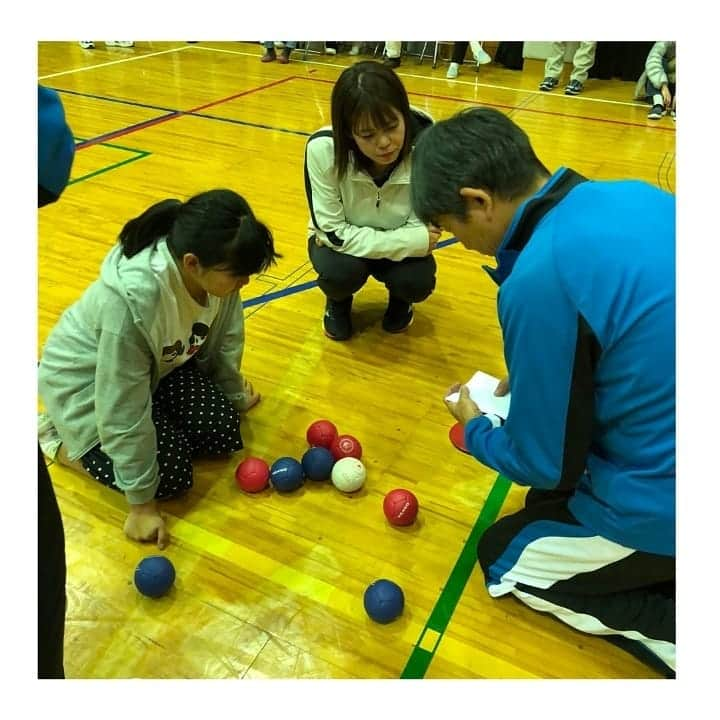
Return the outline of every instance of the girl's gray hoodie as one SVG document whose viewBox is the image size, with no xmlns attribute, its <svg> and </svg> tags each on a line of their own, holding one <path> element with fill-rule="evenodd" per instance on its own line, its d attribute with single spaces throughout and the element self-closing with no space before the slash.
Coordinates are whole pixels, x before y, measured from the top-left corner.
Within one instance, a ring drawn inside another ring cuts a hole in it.
<svg viewBox="0 0 720 720">
<path fill-rule="evenodd" d="M 155 428 L 152 419 L 152 395 L 159 383 L 163 348 L 175 298 L 162 274 L 157 272 L 158 247 L 166 242 L 164 238 L 129 259 L 123 257 L 122 246 L 117 244 L 103 261 L 100 276 L 71 307 L 66 310 L 48 337 L 39 368 L 39 392 L 46 409 L 61 438 L 69 459 L 76 460 L 99 443 L 113 462 L 116 483 L 133 505 L 153 500 L 159 482 Z M 195 357 L 200 369 L 216 382 L 239 410 L 245 403 L 244 384 L 239 368 L 244 344 L 244 323 L 242 303 L 238 293 L 223 299 L 204 343 Z"/>
</svg>

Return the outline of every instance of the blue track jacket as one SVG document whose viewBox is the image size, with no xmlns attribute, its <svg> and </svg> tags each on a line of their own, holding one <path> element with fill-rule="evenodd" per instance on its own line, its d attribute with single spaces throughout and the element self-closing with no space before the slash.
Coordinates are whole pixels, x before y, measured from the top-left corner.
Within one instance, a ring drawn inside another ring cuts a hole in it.
<svg viewBox="0 0 720 720">
<path fill-rule="evenodd" d="M 497 268 L 487 270 L 499 285 L 498 310 L 512 395 L 511 409 L 505 425 L 497 427 L 484 415 L 466 424 L 465 441 L 472 456 L 518 483 L 542 489 L 574 489 L 568 508 L 580 523 L 612 541 L 637 550 L 665 555 L 675 555 L 675 196 L 641 181 L 588 181 L 570 169 L 560 168 L 540 191 L 519 207 L 497 253 Z"/>
</svg>

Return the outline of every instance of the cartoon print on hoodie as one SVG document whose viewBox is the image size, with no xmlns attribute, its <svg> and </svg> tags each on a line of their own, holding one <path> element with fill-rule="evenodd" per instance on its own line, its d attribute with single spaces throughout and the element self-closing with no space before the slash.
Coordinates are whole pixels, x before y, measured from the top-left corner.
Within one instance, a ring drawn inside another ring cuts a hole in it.
<svg viewBox="0 0 720 720">
<path fill-rule="evenodd" d="M 164 362 L 172 362 L 178 357 L 182 355 L 185 349 L 183 344 L 179 339 L 173 344 L 168 346 L 164 346 L 162 352 L 162 358 Z"/>
<path fill-rule="evenodd" d="M 201 322 L 197 322 L 193 324 L 190 337 L 188 343 L 189 347 L 187 352 L 189 356 L 192 356 L 201 346 L 204 343 L 209 331 L 209 326 Z"/>
</svg>

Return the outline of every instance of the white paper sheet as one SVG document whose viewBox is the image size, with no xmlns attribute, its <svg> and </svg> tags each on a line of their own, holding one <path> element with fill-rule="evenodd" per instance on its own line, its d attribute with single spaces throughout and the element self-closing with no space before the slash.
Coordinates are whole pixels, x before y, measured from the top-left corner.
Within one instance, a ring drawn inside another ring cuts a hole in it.
<svg viewBox="0 0 720 720">
<path fill-rule="evenodd" d="M 510 393 L 501 397 L 495 396 L 494 392 L 500 380 L 497 378 L 481 371 L 477 371 L 469 381 L 465 384 L 469 389 L 471 398 L 478 406 L 482 412 L 494 414 L 506 421 L 509 411 L 511 397 Z M 450 401 L 455 402 L 459 399 L 459 393 L 452 393 L 445 398 Z"/>
</svg>

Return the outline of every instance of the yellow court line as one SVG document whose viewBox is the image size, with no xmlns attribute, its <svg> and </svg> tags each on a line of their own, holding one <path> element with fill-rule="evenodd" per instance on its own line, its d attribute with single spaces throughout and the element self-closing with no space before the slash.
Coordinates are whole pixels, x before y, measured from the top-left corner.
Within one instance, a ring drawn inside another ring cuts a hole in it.
<svg viewBox="0 0 720 720">
<path fill-rule="evenodd" d="M 109 66 L 132 61 L 188 49 L 192 46 L 185 45 L 179 47 L 161 51 L 139 55 L 106 62 L 95 65 L 82 67 L 41 76 L 37 80 L 44 80 L 55 77 L 71 74 L 78 72 L 97 69 Z"/>
<path fill-rule="evenodd" d="M 526 93 L 550 98 L 551 97 L 574 101 L 574 100 L 632 107 L 644 107 L 641 103 L 635 102 L 616 101 L 608 99 L 587 97 L 588 96 L 568 96 L 561 94 L 546 92 L 518 87 L 512 87 L 487 83 L 474 82 L 459 80 L 452 80 L 453 84 L 459 84 L 474 87 L 482 87 L 492 89 Z M 215 48 L 197 44 L 195 48 L 209 51 L 255 57 L 256 54 L 243 51 Z M 290 62 L 308 64 L 345 69 L 348 65 L 330 62 L 322 62 L 300 59 L 294 59 Z M 435 81 L 442 79 L 440 78 L 395 71 L 400 77 Z M 461 102 L 467 98 L 456 98 Z M 296 50 L 297 53 L 303 50 Z"/>
</svg>

